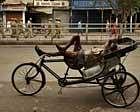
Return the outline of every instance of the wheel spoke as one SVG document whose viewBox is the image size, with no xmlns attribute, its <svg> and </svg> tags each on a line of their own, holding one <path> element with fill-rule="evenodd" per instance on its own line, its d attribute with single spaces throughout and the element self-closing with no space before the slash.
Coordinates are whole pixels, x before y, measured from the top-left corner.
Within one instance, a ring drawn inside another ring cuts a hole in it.
<svg viewBox="0 0 140 112">
<path fill-rule="evenodd" d="M 120 92 L 125 104 L 126 106 L 127 104 L 126 100 L 122 92 Z"/>
<path fill-rule="evenodd" d="M 111 95 L 112 94 L 116 92 L 118 92 L 118 90 L 116 89 L 111 92 L 105 94 L 105 96 Z"/>
<path fill-rule="evenodd" d="M 19 72 L 19 73 L 18 77 L 21 78 L 25 78 L 24 74 L 22 73 L 24 72 Z"/>
<path fill-rule="evenodd" d="M 140 90 L 138 81 L 137 80 L 133 75 L 127 72 L 118 71 L 120 72 L 116 72 L 114 76 L 114 73 L 110 78 L 109 74 L 104 81 L 102 85 L 102 93 L 105 100 L 105 101 L 113 106 L 118 107 L 125 107 L 129 106 L 134 103 L 137 99 L 139 95 L 139 90 Z M 111 83 L 111 80 L 114 85 L 115 86 L 108 85 L 105 83 Z M 114 86 L 114 91 L 113 89 Z"/>
<path fill-rule="evenodd" d="M 32 84 L 30 84 L 30 87 L 31 91 L 34 90 L 32 91 L 36 90 Z"/>
<path fill-rule="evenodd" d="M 31 81 L 35 82 L 42 83 L 42 81 L 37 79 L 34 79 Z"/>
<path fill-rule="evenodd" d="M 123 87 L 121 87 L 125 90 L 124 91 L 130 87 L 136 84 L 136 82 L 133 83 L 128 85 L 126 85 Z"/>
<path fill-rule="evenodd" d="M 45 82 L 44 78 L 43 73 L 38 66 L 32 63 L 26 63 L 22 64 L 16 67 L 14 71 L 13 70 L 12 79 L 12 83 L 15 89 L 20 93 L 24 95 L 31 95 L 35 94 L 41 90 L 43 85 L 44 80 Z"/>
<path fill-rule="evenodd" d="M 23 71 L 19 71 L 19 74 L 23 76 L 24 74 L 24 72 Z"/>
</svg>

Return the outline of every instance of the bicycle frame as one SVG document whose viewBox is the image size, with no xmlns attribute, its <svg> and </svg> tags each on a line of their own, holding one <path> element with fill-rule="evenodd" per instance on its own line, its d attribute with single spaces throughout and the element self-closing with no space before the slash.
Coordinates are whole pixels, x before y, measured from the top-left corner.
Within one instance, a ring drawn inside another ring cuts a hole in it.
<svg viewBox="0 0 140 112">
<path fill-rule="evenodd" d="M 81 69 L 77 69 L 81 75 L 81 77 L 68 77 L 67 74 L 68 76 L 68 72 L 70 68 L 71 67 L 68 67 L 64 75 L 64 77 L 60 77 L 58 74 L 45 64 L 43 63 L 47 63 L 60 62 L 64 62 L 64 59 L 45 59 L 46 56 L 44 54 L 37 62 L 37 63 L 39 62 L 38 66 L 39 66 L 41 70 L 42 68 L 42 67 L 55 77 L 58 81 L 61 87 L 63 82 L 63 86 L 75 84 L 84 83 L 97 84 L 101 84 L 100 81 L 100 80 L 104 80 L 102 79 L 106 76 L 104 75 L 101 76 L 100 74 L 102 74 L 105 69 L 105 65 L 102 70 L 102 71 L 98 74 L 92 77 L 88 78 L 85 79 L 84 76 L 84 74 L 82 70 Z M 95 82 L 92 81 L 95 80 Z M 68 79 L 70 80 L 67 80 Z M 75 79 L 77 80 L 74 80 Z"/>
</svg>

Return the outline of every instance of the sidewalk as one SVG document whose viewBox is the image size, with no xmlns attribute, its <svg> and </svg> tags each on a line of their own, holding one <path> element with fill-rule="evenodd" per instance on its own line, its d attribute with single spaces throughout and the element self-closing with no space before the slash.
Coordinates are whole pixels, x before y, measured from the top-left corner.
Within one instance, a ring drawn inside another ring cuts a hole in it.
<svg viewBox="0 0 140 112">
<path fill-rule="evenodd" d="M 0 36 L 0 45 L 34 45 L 38 44 L 43 45 L 50 45 L 58 43 L 59 44 L 64 44 L 68 42 L 71 38 L 73 36 L 77 34 L 75 33 L 67 33 L 64 38 L 55 38 L 52 40 L 51 41 L 51 37 L 46 38 L 42 35 L 37 35 L 32 38 L 26 38 L 22 37 L 18 38 L 18 41 L 16 38 L 12 38 L 9 36 L 5 37 L 7 38 L 1 38 Z M 81 43 L 84 44 L 102 44 L 107 40 L 110 38 L 105 34 L 107 33 L 103 33 L 99 32 L 100 33 L 88 33 L 88 35 L 85 34 L 81 36 Z M 122 37 L 127 37 L 132 38 L 138 42 L 139 44 L 140 42 L 140 37 L 138 35 L 132 34 L 126 34 Z"/>
</svg>

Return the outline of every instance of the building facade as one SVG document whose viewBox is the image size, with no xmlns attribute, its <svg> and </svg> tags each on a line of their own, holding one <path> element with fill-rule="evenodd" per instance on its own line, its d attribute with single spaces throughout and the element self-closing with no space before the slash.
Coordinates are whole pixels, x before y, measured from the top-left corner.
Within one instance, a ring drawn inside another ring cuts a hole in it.
<svg viewBox="0 0 140 112">
<path fill-rule="evenodd" d="M 0 21 L 3 21 L 3 16 L 2 7 L 2 3 L 0 6 Z"/>
<path fill-rule="evenodd" d="M 59 0 L 55 1 L 49 0 L 16 0 L 6 0 L 1 6 L 0 10 L 0 14 L 4 24 L 6 25 L 9 20 L 10 22 L 12 18 L 17 18 L 15 19 L 22 20 L 24 25 L 25 24 L 26 24 L 29 18 L 32 18 L 32 22 L 35 23 L 44 23 L 48 22 L 48 19 L 51 18 L 54 20 L 59 17 L 63 23 L 68 23 L 69 21 L 70 9 L 69 5 L 69 1 L 67 0 Z"/>
<path fill-rule="evenodd" d="M 112 8 L 109 1 L 107 0 L 72 0 L 71 16 L 72 20 L 70 21 L 74 22 L 78 22 L 80 20 L 84 23 L 101 23 L 106 21 L 106 19 L 110 19 L 110 17 L 112 14 Z M 114 2 L 117 0 L 112 0 L 112 2 L 115 6 L 116 3 Z"/>
<path fill-rule="evenodd" d="M 64 23 L 76 23 L 76 24 L 80 21 L 83 23 L 106 23 L 107 19 L 111 21 L 113 15 L 112 6 L 117 8 L 116 1 L 118 0 L 111 0 L 112 5 L 110 4 L 109 0 L 21 0 L 6 0 L 0 7 L 0 17 L 4 24 L 8 24 L 6 23 L 12 19 L 10 18 L 15 18 L 19 19 L 23 21 L 23 24 L 26 24 L 30 17 L 31 19 L 32 17 L 32 22 L 35 23 L 47 23 L 49 18 L 52 18 L 54 22 L 55 20 L 55 18 L 60 18 L 63 24 Z M 138 17 L 137 22 L 140 22 L 140 15 L 138 12 Z M 91 25 L 89 25 L 89 27 L 94 27 Z"/>
<path fill-rule="evenodd" d="M 25 24 L 25 16 L 26 8 L 26 4 L 22 3 L 23 2 L 15 3 L 9 3 L 5 2 L 5 4 L 4 2 L 2 6 L 3 18 L 3 23 L 6 25 L 8 21 L 12 21 L 13 18 L 17 18 L 15 19 L 19 20 L 23 21 L 23 24 Z"/>
<path fill-rule="evenodd" d="M 34 23 L 43 23 L 47 22 L 49 18 L 52 18 L 54 20 L 59 17 L 64 23 L 68 23 L 70 12 L 69 1 L 65 0 L 66 1 L 62 0 L 58 1 L 42 0 L 34 0 L 33 4 L 28 5 L 28 11 L 29 9 L 27 16 L 28 18 L 29 16 L 32 17 Z"/>
</svg>

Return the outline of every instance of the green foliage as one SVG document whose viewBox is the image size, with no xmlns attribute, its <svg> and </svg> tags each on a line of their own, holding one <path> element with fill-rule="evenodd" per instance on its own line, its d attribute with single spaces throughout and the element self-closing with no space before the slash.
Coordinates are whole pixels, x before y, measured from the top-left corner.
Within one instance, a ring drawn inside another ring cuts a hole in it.
<svg viewBox="0 0 140 112">
<path fill-rule="evenodd" d="M 118 0 L 118 7 L 121 8 L 132 9 L 138 7 L 136 8 L 140 8 L 140 0 Z"/>
<path fill-rule="evenodd" d="M 114 6 L 113 8 L 113 4 L 112 0 L 107 0 L 111 3 L 110 4 L 112 7 L 116 15 L 120 15 L 119 18 L 120 16 L 120 21 L 123 22 L 124 22 L 128 19 L 126 18 L 129 17 L 129 16 L 134 14 L 138 12 L 140 8 L 140 0 L 116 0 L 117 2 L 116 1 L 117 5 L 117 10 Z"/>
</svg>

